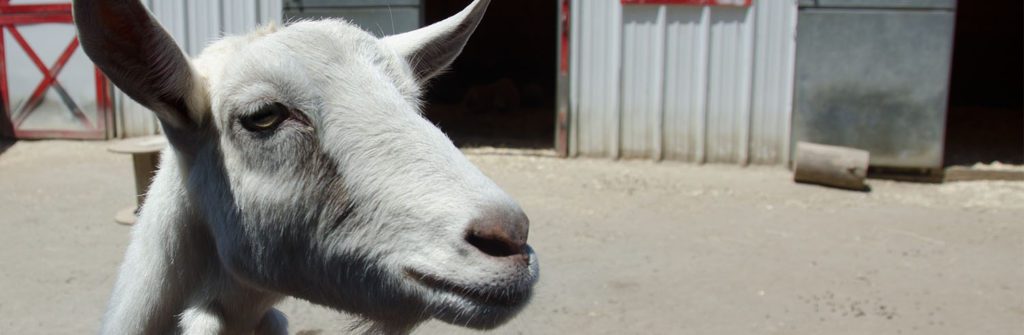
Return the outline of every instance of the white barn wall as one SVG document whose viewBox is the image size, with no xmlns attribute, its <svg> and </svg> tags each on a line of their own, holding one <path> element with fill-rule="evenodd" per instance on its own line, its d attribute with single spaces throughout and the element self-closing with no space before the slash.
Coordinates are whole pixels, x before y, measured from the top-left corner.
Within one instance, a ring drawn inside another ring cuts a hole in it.
<svg viewBox="0 0 1024 335">
<path fill-rule="evenodd" d="M 618 0 L 574 0 L 572 6 L 574 25 L 571 39 L 578 42 L 577 47 L 570 52 L 579 56 L 573 58 L 576 62 L 572 64 L 571 85 L 576 96 L 570 98 L 575 107 L 571 112 L 577 129 L 571 145 L 577 153 L 588 156 L 603 156 L 616 157 L 619 153 L 619 115 L 621 48 L 622 7 Z M 573 111 L 587 111 L 582 113 Z"/>
<path fill-rule="evenodd" d="M 208 44 L 226 34 L 241 34 L 249 32 L 259 25 L 271 22 L 281 22 L 282 0 L 143 0 L 154 15 L 189 55 L 197 56 Z M 156 119 L 150 111 L 133 101 L 117 89 L 115 94 L 117 129 L 117 136 L 122 137 L 142 136 L 156 134 L 160 131 Z"/>
<path fill-rule="evenodd" d="M 756 0 L 750 8 L 671 5 L 621 5 L 619 0 L 573 1 L 571 112 L 573 117 L 570 150 L 571 155 L 681 160 L 700 163 L 783 164 L 788 156 L 789 124 L 792 107 L 792 83 L 795 41 L 796 0 Z"/>
<path fill-rule="evenodd" d="M 692 45 L 706 45 L 708 40 L 710 8 L 706 7 L 699 9 L 673 6 L 668 9 L 666 32 L 665 95 L 663 135 L 662 141 L 665 147 L 663 158 L 671 160 L 694 161 L 704 161 L 705 153 L 704 149 L 707 97 L 707 74 L 708 54 L 704 48 L 696 48 Z"/>
<path fill-rule="evenodd" d="M 717 163 L 735 163 L 746 164 L 750 122 L 750 111 L 753 41 L 750 8 L 713 7 L 710 16 L 711 23 L 708 50 L 708 101 L 706 110 L 707 118 L 706 162 Z"/>
<path fill-rule="evenodd" d="M 756 164 L 785 164 L 789 160 L 791 119 L 793 109 L 796 42 L 797 5 L 789 1 L 770 1 L 761 5 L 756 12 L 755 44 L 755 59 L 752 108 L 752 122 L 750 144 L 750 161 Z"/>
<path fill-rule="evenodd" d="M 621 120 L 622 142 L 620 156 L 629 158 L 648 157 L 659 158 L 661 152 L 660 129 L 663 106 L 662 94 L 664 90 L 663 71 L 665 24 L 665 6 L 628 6 L 623 14 L 622 85 L 621 89 L 622 99 L 622 111 L 629 111 L 629 115 L 622 115 Z"/>
</svg>

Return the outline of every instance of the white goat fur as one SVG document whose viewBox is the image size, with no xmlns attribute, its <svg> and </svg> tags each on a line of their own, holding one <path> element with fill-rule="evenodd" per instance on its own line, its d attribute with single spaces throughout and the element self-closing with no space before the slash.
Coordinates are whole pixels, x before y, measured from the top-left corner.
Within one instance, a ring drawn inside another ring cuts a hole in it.
<svg viewBox="0 0 1024 335">
<path fill-rule="evenodd" d="M 381 40 L 341 20 L 296 22 L 283 28 L 266 27 L 249 35 L 223 38 L 191 61 L 194 78 L 185 86 L 188 115 L 172 116 L 154 107 L 173 146 L 166 151 L 136 226 L 102 327 L 105 334 L 287 334 L 286 316 L 272 307 L 288 295 L 357 315 L 368 321 L 367 331 L 403 334 L 429 317 L 477 328 L 494 328 L 515 315 L 525 304 L 539 271 L 532 249 L 524 263 L 496 262 L 465 243 L 466 225 L 483 211 L 498 209 L 520 216 L 518 204 L 468 161 L 443 133 L 419 114 L 420 87 L 442 68 L 418 73 L 418 60 L 407 56 L 457 26 L 440 24 Z M 308 122 L 288 118 L 274 133 L 254 133 L 240 127 L 238 119 L 270 103 L 280 103 L 301 112 Z M 442 278 L 447 285 L 484 295 L 526 295 L 510 304 L 488 304 L 451 290 L 421 284 L 410 273 Z M 478 0 L 466 10 L 446 21 L 461 21 L 488 4 Z M 434 60 L 445 67 L 451 59 Z"/>
</svg>

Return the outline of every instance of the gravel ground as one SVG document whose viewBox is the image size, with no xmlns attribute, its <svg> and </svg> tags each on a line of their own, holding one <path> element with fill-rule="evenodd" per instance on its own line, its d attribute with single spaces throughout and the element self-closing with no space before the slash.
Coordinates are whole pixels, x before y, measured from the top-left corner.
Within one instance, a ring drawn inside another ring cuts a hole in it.
<svg viewBox="0 0 1024 335">
<path fill-rule="evenodd" d="M 560 160 L 543 151 L 472 149 L 469 157 L 519 201 L 532 219 L 530 241 L 541 257 L 542 277 L 533 303 L 520 317 L 493 333 L 503 334 L 1024 334 L 1024 182 L 965 182 L 934 186 L 871 180 L 872 193 L 855 193 L 792 183 L 788 171 L 776 168 L 595 160 Z M 130 158 L 105 152 L 108 142 L 19 142 L 0 155 L 0 334 L 95 334 L 128 239 L 129 228 L 112 223 L 114 212 L 133 203 Z M 344 333 L 350 321 L 345 316 L 299 301 L 287 301 L 282 308 L 290 317 L 293 332 L 306 335 Z M 422 334 L 473 333 L 432 321 L 416 331 Z"/>
</svg>

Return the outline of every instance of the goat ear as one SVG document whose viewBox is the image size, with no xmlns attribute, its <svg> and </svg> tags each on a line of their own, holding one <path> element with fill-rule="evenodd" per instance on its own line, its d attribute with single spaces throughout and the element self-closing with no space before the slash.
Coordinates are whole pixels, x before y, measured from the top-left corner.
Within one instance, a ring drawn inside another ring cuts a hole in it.
<svg viewBox="0 0 1024 335">
<path fill-rule="evenodd" d="M 400 54 L 411 66 L 417 79 L 421 82 L 425 82 L 445 70 L 461 52 L 470 37 L 480 22 L 491 0 L 476 0 L 460 12 L 444 20 L 423 28 L 401 34 L 385 37 L 383 41 Z"/>
<path fill-rule="evenodd" d="M 73 6 L 74 18 L 82 48 L 89 57 L 107 76 L 111 81 L 131 98 L 153 111 L 165 126 L 179 130 L 187 130 L 197 128 L 209 112 L 209 99 L 205 83 L 197 73 L 182 50 L 176 45 L 173 39 L 138 0 L 75 0 Z"/>
</svg>

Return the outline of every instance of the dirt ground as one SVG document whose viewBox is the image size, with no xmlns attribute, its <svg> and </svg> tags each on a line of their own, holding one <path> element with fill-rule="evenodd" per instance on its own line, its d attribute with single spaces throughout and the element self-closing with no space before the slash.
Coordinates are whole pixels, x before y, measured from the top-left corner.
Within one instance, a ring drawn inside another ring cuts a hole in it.
<svg viewBox="0 0 1024 335">
<path fill-rule="evenodd" d="M 786 169 L 774 168 L 552 158 L 547 151 L 469 150 L 471 159 L 520 201 L 532 220 L 530 241 L 540 255 L 542 277 L 533 303 L 516 319 L 493 333 L 502 334 L 1023 334 L 1024 325 L 1024 182 L 979 182 L 927 185 L 872 180 L 872 193 L 854 193 L 792 183 Z M 133 203 L 130 158 L 105 152 L 107 142 L 19 142 L 0 154 L 0 334 L 95 334 L 131 229 L 113 223 L 114 212 Z M 282 308 L 290 317 L 292 332 L 305 335 L 344 333 L 349 321 L 345 316 L 301 301 L 287 301 Z M 416 331 L 421 334 L 473 333 L 432 321 Z"/>
</svg>

